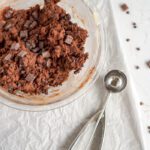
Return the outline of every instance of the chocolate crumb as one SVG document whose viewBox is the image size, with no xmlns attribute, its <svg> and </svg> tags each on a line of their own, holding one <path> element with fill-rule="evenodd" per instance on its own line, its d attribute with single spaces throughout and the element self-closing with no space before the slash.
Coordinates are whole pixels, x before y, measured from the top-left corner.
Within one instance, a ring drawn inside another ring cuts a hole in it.
<svg viewBox="0 0 150 150">
<path fill-rule="evenodd" d="M 150 126 L 146 127 L 150 130 Z"/>
<path fill-rule="evenodd" d="M 123 11 L 127 11 L 129 9 L 128 5 L 124 3 L 125 4 L 121 4 L 120 6 L 122 10 Z"/>
<path fill-rule="evenodd" d="M 128 12 L 127 10 L 126 14 L 130 14 L 129 10 Z"/>
<path fill-rule="evenodd" d="M 125 40 L 128 42 L 131 40 L 128 38 Z"/>
</svg>

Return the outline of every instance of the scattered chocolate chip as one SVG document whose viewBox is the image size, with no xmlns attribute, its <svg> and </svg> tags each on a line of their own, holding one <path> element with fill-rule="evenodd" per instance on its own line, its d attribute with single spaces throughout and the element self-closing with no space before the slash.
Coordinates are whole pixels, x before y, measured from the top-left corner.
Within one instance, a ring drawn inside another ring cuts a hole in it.
<svg viewBox="0 0 150 150">
<path fill-rule="evenodd" d="M 138 51 L 140 51 L 140 48 L 138 47 L 135 49 Z"/>
<path fill-rule="evenodd" d="M 127 10 L 126 14 L 130 14 L 129 10 L 128 12 Z"/>
<path fill-rule="evenodd" d="M 27 38 L 28 36 L 28 31 L 26 30 L 22 30 L 24 31 L 20 31 L 20 37 L 23 38 Z"/>
<path fill-rule="evenodd" d="M 133 25 L 133 28 L 137 28 L 136 24 L 134 27 Z"/>
<path fill-rule="evenodd" d="M 11 60 L 12 56 L 11 54 L 7 54 L 4 59 L 4 60 L 9 61 Z"/>
<path fill-rule="evenodd" d="M 145 103 L 141 102 L 140 101 L 140 105 L 143 105 Z"/>
<path fill-rule="evenodd" d="M 40 51 L 40 49 L 41 48 L 37 47 L 33 49 L 32 48 L 32 52 L 36 53 Z"/>
<path fill-rule="evenodd" d="M 33 21 L 30 25 L 30 29 L 32 29 L 36 27 L 37 26 L 37 22 L 35 21 Z"/>
<path fill-rule="evenodd" d="M 134 22 L 131 24 L 134 26 L 137 24 Z"/>
<path fill-rule="evenodd" d="M 150 61 L 147 61 L 146 63 L 149 68 L 150 68 Z"/>
<path fill-rule="evenodd" d="M 36 11 L 35 10 L 32 14 L 33 18 L 37 20 L 38 18 L 38 12 Z"/>
<path fill-rule="evenodd" d="M 71 45 L 73 40 L 73 37 L 69 35 L 68 34 L 65 40 L 65 43 L 69 45 Z"/>
<path fill-rule="evenodd" d="M 42 52 L 42 56 L 45 58 L 49 58 L 51 56 L 49 51 L 44 51 L 46 52 Z"/>
<path fill-rule="evenodd" d="M 24 27 L 28 29 L 31 23 L 31 21 L 29 20 L 27 20 L 24 25 Z"/>
<path fill-rule="evenodd" d="M 122 10 L 123 11 L 127 11 L 129 9 L 128 5 L 124 3 L 125 4 L 121 4 L 120 6 Z"/>
<path fill-rule="evenodd" d="M 46 64 L 48 68 L 51 66 L 52 62 L 50 59 L 48 59 Z"/>
<path fill-rule="evenodd" d="M 44 48 L 44 43 L 45 42 L 41 41 L 39 43 L 39 48 L 42 49 Z"/>
<path fill-rule="evenodd" d="M 18 56 L 23 58 L 24 57 L 27 55 L 27 52 L 22 50 L 22 52 L 21 50 L 18 54 Z"/>
<path fill-rule="evenodd" d="M 13 10 L 12 9 L 8 9 L 10 10 L 7 10 L 4 14 L 5 19 L 9 19 L 12 18 L 13 14 Z"/>
<path fill-rule="evenodd" d="M 18 50 L 20 48 L 20 44 L 15 42 L 13 43 L 12 44 L 10 49 L 13 50 Z"/>
<path fill-rule="evenodd" d="M 135 66 L 135 67 L 138 71 L 140 68 L 139 66 Z"/>
<path fill-rule="evenodd" d="M 0 28 L 1 30 L 4 26 L 6 22 L 7 21 L 2 21 L 4 20 L 0 21 Z"/>
<path fill-rule="evenodd" d="M 125 40 L 128 42 L 131 40 L 128 38 Z"/>
<path fill-rule="evenodd" d="M 150 130 L 150 126 L 146 127 Z"/>
<path fill-rule="evenodd" d="M 33 74 L 29 73 L 26 77 L 25 80 L 29 82 L 33 82 L 36 78 L 37 77 Z"/>
<path fill-rule="evenodd" d="M 7 22 L 4 27 L 5 31 L 8 31 L 12 26 L 13 25 L 9 22 Z"/>
</svg>

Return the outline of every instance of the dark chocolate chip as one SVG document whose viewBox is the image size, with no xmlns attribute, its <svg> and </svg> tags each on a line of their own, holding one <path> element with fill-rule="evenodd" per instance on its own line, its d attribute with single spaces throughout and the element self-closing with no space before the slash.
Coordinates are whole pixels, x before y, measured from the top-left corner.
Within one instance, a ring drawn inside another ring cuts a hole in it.
<svg viewBox="0 0 150 150">
<path fill-rule="evenodd" d="M 39 43 L 39 48 L 42 49 L 44 48 L 44 43 L 45 42 L 41 41 Z"/>
<path fill-rule="evenodd" d="M 130 14 L 129 10 L 128 12 L 127 10 L 126 14 Z"/>
<path fill-rule="evenodd" d="M 12 54 L 7 54 L 4 59 L 7 61 L 10 61 L 12 57 Z"/>
<path fill-rule="evenodd" d="M 33 49 L 32 48 L 32 52 L 36 53 L 40 51 L 40 49 L 41 48 L 37 47 Z"/>
<path fill-rule="evenodd" d="M 1 30 L 4 26 L 6 22 L 7 21 L 2 21 L 4 20 L 0 21 L 0 28 Z"/>
<path fill-rule="evenodd" d="M 52 63 L 51 59 L 48 59 L 46 64 L 48 68 L 50 67 Z"/>
<path fill-rule="evenodd" d="M 7 22 L 4 27 L 4 28 L 7 32 L 12 26 L 13 25 L 9 22 Z"/>
<path fill-rule="evenodd" d="M 37 26 L 37 22 L 35 21 L 33 21 L 30 25 L 30 29 L 32 29 L 36 27 Z"/>
<path fill-rule="evenodd" d="M 31 23 L 31 21 L 29 20 L 27 20 L 24 25 L 25 28 L 29 28 L 29 27 Z"/>
<path fill-rule="evenodd" d="M 73 37 L 69 35 L 68 34 L 65 40 L 65 43 L 69 45 L 71 45 L 73 40 Z"/>
<path fill-rule="evenodd" d="M 23 58 L 24 57 L 27 55 L 27 52 L 22 50 L 22 52 L 21 50 L 18 54 L 18 56 Z"/>
<path fill-rule="evenodd" d="M 12 86 L 9 86 L 8 88 L 8 92 L 11 93 L 13 93 L 14 89 Z"/>
<path fill-rule="evenodd" d="M 50 56 L 50 52 L 48 51 L 44 51 L 46 52 L 42 52 L 42 56 L 45 58 L 49 58 Z"/>
<path fill-rule="evenodd" d="M 26 42 L 26 47 L 30 50 L 36 47 L 36 43 L 35 45 L 34 41 L 30 41 Z"/>
<path fill-rule="evenodd" d="M 131 40 L 128 38 L 125 40 L 128 42 Z"/>
<path fill-rule="evenodd" d="M 33 74 L 29 73 L 26 77 L 25 80 L 29 82 L 33 82 L 36 78 L 37 77 Z"/>
<path fill-rule="evenodd" d="M 146 127 L 150 130 L 150 126 Z"/>
<path fill-rule="evenodd" d="M 38 18 L 38 12 L 36 11 L 35 10 L 32 14 L 33 18 L 37 20 Z"/>
<path fill-rule="evenodd" d="M 23 38 L 27 38 L 28 36 L 28 31 L 26 30 L 22 30 L 24 31 L 20 31 L 20 37 Z"/>
<path fill-rule="evenodd" d="M 10 9 L 6 11 L 4 15 L 5 19 L 9 19 L 12 18 L 13 14 L 13 10 L 11 9 Z"/>
<path fill-rule="evenodd" d="M 10 49 L 13 50 L 18 50 L 20 48 L 20 44 L 15 42 L 13 43 L 12 44 Z"/>
</svg>

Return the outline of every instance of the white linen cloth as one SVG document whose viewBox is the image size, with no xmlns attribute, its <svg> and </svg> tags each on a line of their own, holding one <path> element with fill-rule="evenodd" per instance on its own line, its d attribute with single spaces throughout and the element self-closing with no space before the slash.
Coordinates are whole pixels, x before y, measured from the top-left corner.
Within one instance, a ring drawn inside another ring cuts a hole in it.
<svg viewBox="0 0 150 150">
<path fill-rule="evenodd" d="M 26 112 L 13 109 L 3 105 L 0 105 L 0 150 L 67 150 L 71 143 L 73 141 L 77 134 L 86 122 L 101 106 L 105 92 L 103 85 L 103 78 L 105 74 L 108 70 L 115 69 L 119 69 L 125 71 L 128 77 L 128 85 L 126 89 L 123 93 L 119 94 L 115 94 L 111 100 L 107 108 L 106 115 L 106 132 L 105 139 L 103 147 L 104 150 L 145 150 L 145 144 L 144 144 L 140 120 L 139 119 L 139 113 L 137 110 L 136 104 L 134 101 L 132 90 L 130 82 L 130 78 L 126 69 L 123 58 L 117 38 L 114 25 L 113 18 L 111 14 L 111 10 L 107 1 L 95 0 L 86 0 L 87 4 L 93 8 L 97 7 L 104 19 L 106 29 L 108 38 L 109 50 L 108 52 L 107 63 L 104 70 L 99 79 L 91 89 L 87 93 L 79 99 L 68 105 L 61 108 L 45 112 Z"/>
</svg>

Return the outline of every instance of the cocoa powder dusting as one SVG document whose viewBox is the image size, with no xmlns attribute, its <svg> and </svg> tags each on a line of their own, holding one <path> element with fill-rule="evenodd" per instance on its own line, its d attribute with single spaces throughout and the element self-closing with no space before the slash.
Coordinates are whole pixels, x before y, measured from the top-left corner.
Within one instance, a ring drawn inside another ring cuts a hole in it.
<svg viewBox="0 0 150 150">
<path fill-rule="evenodd" d="M 47 94 L 50 86 L 54 86 L 62 85 L 63 82 L 67 80 L 70 72 L 78 73 L 82 68 L 85 62 L 88 58 L 88 53 L 85 53 L 84 46 L 88 34 L 87 30 L 80 27 L 75 23 L 71 22 L 71 18 L 69 14 L 67 14 L 65 10 L 57 5 L 58 0 L 45 0 L 45 6 L 41 9 L 39 5 L 37 5 L 26 10 L 15 10 L 9 7 L 4 8 L 2 12 L 2 17 L 0 21 L 0 85 L 10 93 L 16 94 L 16 91 L 21 91 L 25 93 L 32 94 L 39 94 L 43 93 Z"/>
</svg>

